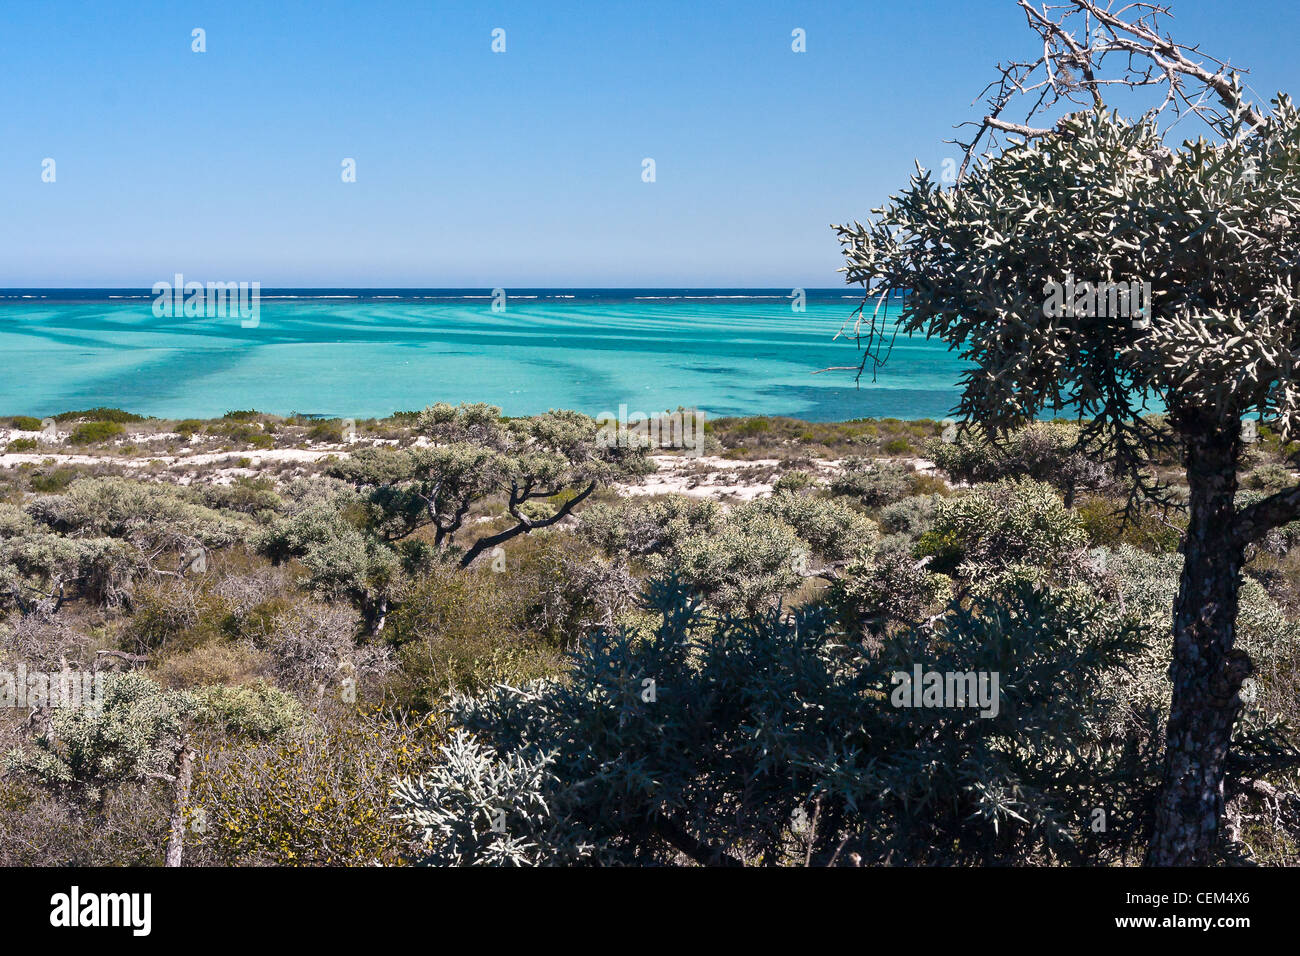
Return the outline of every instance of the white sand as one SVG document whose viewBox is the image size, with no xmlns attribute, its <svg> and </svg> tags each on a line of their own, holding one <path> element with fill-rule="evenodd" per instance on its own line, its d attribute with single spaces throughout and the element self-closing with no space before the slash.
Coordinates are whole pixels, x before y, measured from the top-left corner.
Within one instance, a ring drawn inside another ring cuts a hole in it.
<svg viewBox="0 0 1300 956">
<path fill-rule="evenodd" d="M 737 460 L 714 456 L 655 455 L 650 457 L 657 470 L 636 484 L 618 483 L 613 486 L 619 494 L 633 496 L 673 494 L 733 501 L 749 501 L 772 493 L 772 476 L 763 477 L 782 464 L 780 459 Z M 0 469 L 26 464 L 87 465 L 102 464 L 134 469 L 163 468 L 174 471 L 226 463 L 228 467 L 218 470 L 213 478 L 219 483 L 228 483 L 236 477 L 255 475 L 262 466 L 281 463 L 313 463 L 332 456 L 348 458 L 350 445 L 322 445 L 315 448 L 180 454 L 123 456 L 41 452 L 0 454 Z M 806 464 L 826 478 L 841 470 L 841 460 L 814 460 Z M 934 472 L 935 463 L 921 458 L 876 459 L 909 464 L 918 472 Z M 40 432 L 0 431 L 0 447 L 17 438 L 40 438 Z M 143 445 L 149 440 L 179 436 L 133 436 L 123 444 Z M 180 484 L 189 484 L 193 476 L 176 476 Z M 397 442 L 375 440 L 374 444 L 392 445 Z"/>
</svg>

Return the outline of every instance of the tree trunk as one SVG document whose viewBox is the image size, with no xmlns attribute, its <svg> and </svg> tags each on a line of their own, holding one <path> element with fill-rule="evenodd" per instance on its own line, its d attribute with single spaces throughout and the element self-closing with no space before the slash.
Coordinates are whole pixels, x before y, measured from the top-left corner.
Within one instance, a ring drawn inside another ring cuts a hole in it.
<svg viewBox="0 0 1300 956">
<path fill-rule="evenodd" d="M 185 811 L 188 804 L 192 780 L 193 762 L 197 754 L 185 741 L 177 754 L 173 807 L 170 822 L 171 832 L 165 852 L 164 867 L 177 867 L 181 866 L 185 833 Z"/>
<path fill-rule="evenodd" d="M 1154 830 L 1146 862 L 1157 866 L 1210 864 L 1224 810 L 1223 775 L 1233 727 L 1240 708 L 1238 690 L 1252 668 L 1247 654 L 1233 649 L 1243 548 L 1234 540 L 1233 523 L 1239 438 L 1234 426 L 1222 423 L 1186 434 L 1190 518 L 1184 544 L 1184 566 L 1174 607 L 1172 680 L 1173 686 L 1162 787 L 1157 801 Z"/>
</svg>

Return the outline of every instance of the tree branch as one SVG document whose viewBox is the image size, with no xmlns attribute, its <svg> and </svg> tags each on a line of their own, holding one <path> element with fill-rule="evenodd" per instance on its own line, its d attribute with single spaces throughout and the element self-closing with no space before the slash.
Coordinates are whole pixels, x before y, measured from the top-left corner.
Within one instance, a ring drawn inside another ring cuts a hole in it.
<svg viewBox="0 0 1300 956">
<path fill-rule="evenodd" d="M 1273 495 L 1249 506 L 1236 513 L 1233 520 L 1233 541 L 1236 546 L 1243 547 L 1257 540 L 1269 531 L 1300 518 L 1300 485 Z"/>
<path fill-rule="evenodd" d="M 479 554 L 519 535 L 537 529 L 552 526 L 570 514 L 573 508 L 587 498 L 597 488 L 597 481 L 592 481 L 582 492 L 570 499 L 550 518 L 534 521 L 520 517 L 519 523 L 497 534 L 481 538 L 473 544 L 461 559 L 460 566 L 465 569 L 476 559 Z"/>
</svg>

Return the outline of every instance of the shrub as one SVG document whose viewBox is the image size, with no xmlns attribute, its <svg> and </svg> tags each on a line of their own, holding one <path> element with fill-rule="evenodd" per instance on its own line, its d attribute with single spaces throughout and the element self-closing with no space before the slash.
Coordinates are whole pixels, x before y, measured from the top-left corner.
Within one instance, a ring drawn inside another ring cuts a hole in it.
<svg viewBox="0 0 1300 956">
<path fill-rule="evenodd" d="M 402 672 L 389 690 L 406 702 L 422 709 L 431 709 L 451 693 L 481 693 L 497 682 L 521 683 L 554 673 L 559 665 L 557 652 L 528 631 L 524 602 L 500 583 L 500 575 L 488 570 L 462 572 L 452 566 L 436 566 L 409 586 L 392 616 L 386 638 L 397 650 Z"/>
<path fill-rule="evenodd" d="M 947 602 L 951 595 L 951 581 L 945 576 L 931 573 L 911 555 L 895 550 L 885 550 L 850 563 L 832 583 L 826 598 L 828 604 L 836 610 L 842 623 L 850 633 L 882 634 L 889 628 L 899 626 L 917 626 L 939 605 Z"/>
<path fill-rule="evenodd" d="M 157 678 L 164 688 L 175 690 L 186 690 L 213 684 L 247 684 L 266 677 L 272 671 L 268 655 L 244 647 L 220 644 L 199 647 L 165 658 L 157 669 Z"/>
<path fill-rule="evenodd" d="M 937 633 L 911 631 L 887 642 L 878 656 L 844 639 L 820 608 L 707 627 L 681 587 L 662 583 L 649 592 L 660 623 L 648 640 L 621 631 L 597 633 L 577 651 L 567 681 L 496 690 L 480 698 L 454 701 L 449 718 L 458 729 L 423 776 L 397 781 L 398 813 L 424 863 L 518 865 L 566 863 L 755 863 L 907 860 L 916 863 L 1100 862 L 1135 858 L 1152 785 L 1151 752 L 1135 740 L 1105 740 L 1097 732 L 1096 679 L 1132 651 L 1136 636 L 1100 603 L 1084 604 L 1024 587 L 967 611 L 953 608 Z M 987 719 L 957 708 L 894 707 L 892 675 L 922 661 L 928 670 L 999 672 L 1001 707 Z M 1099 793 L 1106 794 L 1110 826 L 1100 834 L 1089 826 Z"/>
<path fill-rule="evenodd" d="M 343 442 L 344 438 L 342 423 L 335 420 L 317 421 L 308 431 L 307 436 L 310 442 L 336 444 Z"/>
<path fill-rule="evenodd" d="M 932 557 L 934 570 L 946 573 L 961 568 L 963 575 L 981 575 L 987 584 L 988 574 L 1018 566 L 1043 573 L 1070 565 L 1088 544 L 1080 519 L 1065 507 L 1055 489 L 1043 483 L 1027 480 L 1003 481 L 975 486 L 969 493 L 938 502 L 932 527 L 919 538 L 918 553 Z"/>
<path fill-rule="evenodd" d="M 40 493 L 58 493 L 66 489 L 80 474 L 76 468 L 56 468 L 51 470 L 42 470 L 32 473 L 29 479 L 29 485 L 32 491 Z"/>
<path fill-rule="evenodd" d="M 192 831 L 189 842 L 195 859 L 204 865 L 357 866 L 401 864 L 405 840 L 389 811 L 389 783 L 393 777 L 412 773 L 430 748 L 436 727 L 429 721 L 403 725 L 370 710 L 352 714 L 326 715 L 276 740 L 204 755 L 196 770 L 194 788 L 196 810 L 205 822 L 201 833 Z"/>
<path fill-rule="evenodd" d="M 810 548 L 812 553 L 832 561 L 843 561 L 862 552 L 879 536 L 876 523 L 861 513 L 837 501 L 780 491 L 767 498 L 754 501 L 734 511 L 728 521 L 734 521 L 738 515 L 750 511 L 771 516 L 789 525 Z"/>
<path fill-rule="evenodd" d="M 1253 470 L 1246 477 L 1243 484 L 1246 488 L 1270 493 L 1274 493 L 1290 487 L 1294 484 L 1295 480 L 1290 469 L 1283 465 L 1275 463 L 1269 463 Z"/>
<path fill-rule="evenodd" d="M 773 484 L 773 491 L 799 493 L 810 491 L 816 487 L 818 483 L 817 477 L 805 470 L 793 470 L 780 475 Z"/>
<path fill-rule="evenodd" d="M 842 471 L 831 480 L 830 489 L 832 494 L 856 498 L 866 507 L 879 507 L 900 499 L 910 494 L 912 485 L 910 468 L 893 462 L 876 462 L 867 458 L 856 457 L 845 459 L 842 465 Z"/>
<path fill-rule="evenodd" d="M 1087 496 L 1076 502 L 1075 510 L 1091 543 L 1098 546 L 1116 547 L 1121 544 L 1129 544 L 1144 550 L 1165 553 L 1178 549 L 1186 519 L 1177 514 L 1164 515 L 1149 507 L 1127 517 L 1123 513 L 1124 502 L 1099 496 Z"/>
<path fill-rule="evenodd" d="M 262 477 L 245 477 L 236 478 L 228 484 L 218 484 L 204 485 L 198 492 L 199 503 L 216 510 L 229 510 L 251 515 L 275 512 L 284 507 L 284 501 L 275 490 L 276 484 L 273 479 Z"/>
<path fill-rule="evenodd" d="M 70 444 L 79 446 L 99 444 L 105 443 L 124 434 L 126 430 L 122 424 L 111 421 L 91 421 L 79 424 L 73 429 L 68 438 Z"/>
<path fill-rule="evenodd" d="M 932 525 L 940 498 L 936 495 L 922 495 L 905 498 L 883 508 L 879 515 L 879 524 L 882 531 L 892 534 L 904 534 L 915 537 L 927 531 Z"/>
<path fill-rule="evenodd" d="M 245 538 L 250 529 L 245 523 L 191 502 L 184 490 L 172 486 L 147 484 L 123 478 L 86 478 L 73 481 L 63 494 L 36 498 L 28 506 L 29 513 L 58 532 L 65 534 L 100 535 L 124 539 L 149 552 L 190 548 L 199 545 L 214 548 L 228 546 Z"/>
<path fill-rule="evenodd" d="M 137 423 L 145 421 L 144 417 L 118 409 L 112 408 L 98 407 L 82 411 L 73 411 L 61 413 L 54 416 L 55 420 L 60 423 L 75 421 L 102 422 L 122 425 L 130 423 Z"/>
<path fill-rule="evenodd" d="M 686 537 L 669 553 L 657 555 L 651 566 L 657 573 L 674 573 L 714 608 L 723 613 L 755 612 L 772 605 L 801 582 L 803 572 L 810 567 L 809 549 L 790 525 L 766 508 L 736 509 L 717 532 Z"/>
<path fill-rule="evenodd" d="M 1070 504 L 1077 490 L 1106 488 L 1110 482 L 1106 467 L 1080 447 L 1081 429 L 1068 421 L 1032 422 L 1011 432 L 996 443 L 980 429 L 972 428 L 958 434 L 955 441 L 931 441 L 927 446 L 927 456 L 955 480 L 969 483 L 994 481 L 1004 478 L 1029 478 L 1050 483 L 1062 491 Z"/>
<path fill-rule="evenodd" d="M 10 425 L 14 430 L 31 432 L 42 430 L 42 420 L 31 416 L 15 416 L 10 419 Z"/>
<path fill-rule="evenodd" d="M 273 737 L 289 729 L 303 719 L 302 707 L 295 698 L 259 680 L 252 684 L 236 686 L 210 685 L 192 693 L 193 706 L 198 718 L 228 732 L 241 732 L 256 738 Z"/>
<path fill-rule="evenodd" d="M 187 716 L 193 712 L 193 702 L 187 695 L 162 691 L 157 684 L 140 673 L 130 672 L 108 676 L 104 681 L 101 705 L 56 709 L 46 733 L 32 740 L 32 749 L 16 748 L 6 758 L 8 771 L 28 774 L 45 786 L 89 802 L 101 802 L 108 790 L 127 782 L 144 780 L 152 774 L 164 774 L 170 769 Z"/>
</svg>

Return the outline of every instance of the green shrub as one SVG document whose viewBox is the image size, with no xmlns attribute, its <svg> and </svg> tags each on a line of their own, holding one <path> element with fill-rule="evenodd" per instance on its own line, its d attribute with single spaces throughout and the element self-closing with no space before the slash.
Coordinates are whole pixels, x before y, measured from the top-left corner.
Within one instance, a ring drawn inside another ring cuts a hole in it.
<svg viewBox="0 0 1300 956">
<path fill-rule="evenodd" d="M 38 431 L 42 430 L 42 420 L 31 416 L 15 416 L 10 419 L 11 429 L 22 431 Z"/>
<path fill-rule="evenodd" d="M 1291 469 L 1283 465 L 1275 463 L 1269 463 L 1255 469 L 1248 474 L 1243 482 L 1245 488 L 1273 493 L 1292 487 L 1295 482 Z"/>
<path fill-rule="evenodd" d="M 815 488 L 818 483 L 816 476 L 805 470 L 793 470 L 780 475 L 773 484 L 773 492 L 779 492 L 783 491 L 796 493 L 809 491 Z"/>
<path fill-rule="evenodd" d="M 880 507 L 910 495 L 912 487 L 912 470 L 903 465 L 892 462 L 876 462 L 868 458 L 853 457 L 843 460 L 841 471 L 833 477 L 830 483 L 830 492 L 834 495 L 854 497 L 867 507 Z"/>
<path fill-rule="evenodd" d="M 122 424 L 145 422 L 145 417 L 114 408 L 98 407 L 82 411 L 73 411 L 61 413 L 54 416 L 55 420 L 60 423 L 75 421 L 102 422 Z"/>
<path fill-rule="evenodd" d="M 450 693 L 481 693 L 498 682 L 519 683 L 553 674 L 558 668 L 557 650 L 529 631 L 526 605 L 519 594 L 502 584 L 502 575 L 487 569 L 463 571 L 445 565 L 435 566 L 405 589 L 385 631 L 385 639 L 396 648 L 402 671 L 388 690 L 404 703 L 425 710 L 434 708 Z"/>
<path fill-rule="evenodd" d="M 1004 478 L 1029 478 L 1050 483 L 1062 491 L 1070 503 L 1078 490 L 1107 488 L 1112 482 L 1105 466 L 1080 448 L 1082 430 L 1073 423 L 1058 421 L 1034 422 L 1013 431 L 995 443 L 981 429 L 973 428 L 958 433 L 954 441 L 932 440 L 926 446 L 927 456 L 955 480 L 970 483 L 995 481 Z"/>
<path fill-rule="evenodd" d="M 194 796 L 205 826 L 191 829 L 188 851 L 200 865 L 364 866 L 401 864 L 404 843 L 400 829 L 390 816 L 388 780 L 415 772 L 421 755 L 431 749 L 437 729 L 428 721 L 406 725 L 365 710 L 354 714 L 331 715 L 274 740 L 203 755 L 195 773 Z"/>
<path fill-rule="evenodd" d="M 1129 544 L 1144 550 L 1165 553 L 1174 552 L 1180 544 L 1185 518 L 1175 513 L 1166 515 L 1148 507 L 1126 517 L 1123 512 L 1123 502 L 1100 496 L 1087 496 L 1076 502 L 1075 509 L 1092 544 L 1096 546 L 1116 547 L 1121 544 Z"/>
<path fill-rule="evenodd" d="M 40 493 L 56 493 L 64 491 L 81 473 L 75 468 L 69 467 L 65 468 L 61 467 L 50 470 L 39 470 L 32 473 L 29 479 L 29 485 L 32 491 Z"/>
<path fill-rule="evenodd" d="M 343 442 L 344 438 L 342 423 L 336 420 L 318 421 L 310 427 L 307 434 L 308 439 L 313 442 L 335 444 Z"/>
<path fill-rule="evenodd" d="M 565 681 L 494 690 L 480 698 L 454 700 L 448 717 L 458 729 L 423 776 L 397 781 L 398 816 L 423 862 L 441 865 L 615 864 L 837 862 L 941 864 L 1134 861 L 1140 852 L 1158 767 L 1149 736 L 1103 739 L 1097 732 L 1099 677 L 1131 654 L 1138 638 L 1103 602 L 1081 603 L 1050 592 L 1020 587 L 966 612 L 955 607 L 936 628 L 891 637 L 876 654 L 844 637 L 820 608 L 708 626 L 683 589 L 670 583 L 653 586 L 649 598 L 659 622 L 649 640 L 626 631 L 598 632 L 580 646 Z M 914 663 L 939 672 L 999 673 L 996 713 L 983 717 L 959 708 L 897 707 L 894 673 L 911 674 Z M 1105 801 L 1109 826 L 1101 833 L 1090 826 L 1099 799 Z"/>
<path fill-rule="evenodd" d="M 1048 484 L 1028 480 L 1004 480 L 996 483 L 977 485 L 965 495 L 944 499 L 937 504 L 933 524 L 918 540 L 918 553 L 932 558 L 932 569 L 948 574 L 961 568 L 964 575 L 979 575 L 985 587 L 998 572 L 1021 568 L 1040 574 L 1071 566 L 1088 544 L 1080 518 L 1064 506 L 1058 493 Z"/>
<path fill-rule="evenodd" d="M 99 444 L 105 443 L 124 434 L 126 429 L 119 422 L 98 420 L 80 423 L 73 429 L 68 438 L 70 444 L 80 446 Z"/>
<path fill-rule="evenodd" d="M 882 508 L 879 514 L 879 524 L 882 531 L 891 534 L 905 534 L 915 538 L 931 528 L 940 498 L 937 494 L 912 496 L 908 497 Z"/>
</svg>

